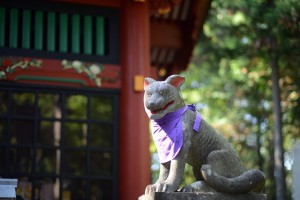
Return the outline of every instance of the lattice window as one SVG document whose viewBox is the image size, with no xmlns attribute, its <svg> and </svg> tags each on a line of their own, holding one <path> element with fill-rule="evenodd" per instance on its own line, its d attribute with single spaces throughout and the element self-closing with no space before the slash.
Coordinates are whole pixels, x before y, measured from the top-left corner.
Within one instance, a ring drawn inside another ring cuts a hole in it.
<svg viewBox="0 0 300 200">
<path fill-rule="evenodd" d="M 29 49 L 74 53 L 92 55 L 97 55 L 101 56 L 105 55 L 105 43 L 106 39 L 105 30 L 105 21 L 104 17 L 98 16 L 74 14 L 42 11 L 34 11 L 27 9 L 8 8 L 0 7 L 0 46 L 5 47 Z"/>
<path fill-rule="evenodd" d="M 117 199 L 117 142 L 118 124 L 117 120 L 118 106 L 118 95 L 112 92 L 89 89 L 72 89 L 72 91 L 63 88 L 57 89 L 50 87 L 25 87 L 1 83 L 0 90 L 0 177 L 9 178 L 16 178 L 20 181 L 16 193 L 24 199 Z"/>
<path fill-rule="evenodd" d="M 1 2 L 0 9 L 0 55 L 13 56 L 23 56 L 45 58 L 75 60 L 79 60 L 91 62 L 99 62 L 111 64 L 119 64 L 119 10 L 111 8 L 102 7 L 68 3 L 63 3 L 47 1 L 26 1 L 10 0 Z"/>
</svg>

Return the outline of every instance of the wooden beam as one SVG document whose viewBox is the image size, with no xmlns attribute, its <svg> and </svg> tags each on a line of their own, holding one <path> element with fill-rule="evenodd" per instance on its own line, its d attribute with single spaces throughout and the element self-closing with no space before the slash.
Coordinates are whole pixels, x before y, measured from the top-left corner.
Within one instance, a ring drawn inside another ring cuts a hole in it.
<svg viewBox="0 0 300 200">
<path fill-rule="evenodd" d="M 126 200 L 132 200 L 136 199 L 143 194 L 147 185 L 150 184 L 150 172 L 149 131 L 148 125 L 149 120 L 145 112 L 143 104 L 143 92 L 134 90 L 134 77 L 139 76 L 149 76 L 150 70 L 150 57 L 149 14 L 149 1 L 141 2 L 137 2 L 130 0 L 123 0 L 121 6 L 121 29 L 120 33 L 121 41 L 121 61 L 122 77 L 120 107 L 120 133 L 119 142 L 120 140 L 119 153 L 119 199 Z"/>
<path fill-rule="evenodd" d="M 53 1 L 62 2 L 73 3 L 77 3 L 89 5 L 93 5 L 109 7 L 120 7 L 120 0 L 51 0 Z"/>
<path fill-rule="evenodd" d="M 151 46 L 158 47 L 171 48 L 175 48 L 177 49 L 182 47 L 183 46 L 182 41 L 182 34 L 181 27 L 178 23 L 172 22 L 173 23 L 152 19 L 151 21 L 150 30 L 151 28 L 150 34 Z"/>
</svg>

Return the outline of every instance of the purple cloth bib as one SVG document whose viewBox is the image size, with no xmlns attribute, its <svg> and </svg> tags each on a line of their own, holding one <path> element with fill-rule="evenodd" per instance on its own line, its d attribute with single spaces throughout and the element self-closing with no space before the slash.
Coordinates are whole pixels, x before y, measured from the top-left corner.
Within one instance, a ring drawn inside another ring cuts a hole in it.
<svg viewBox="0 0 300 200">
<path fill-rule="evenodd" d="M 200 125 L 202 119 L 200 115 L 196 110 L 194 105 L 188 105 L 175 111 L 171 113 L 166 114 L 165 116 L 161 118 L 156 120 L 152 120 L 152 133 L 153 139 L 157 148 L 159 158 L 161 163 L 165 163 L 170 161 L 177 156 L 182 146 L 183 142 L 182 117 L 188 108 L 191 110 L 196 112 L 196 117 L 193 128 L 197 132 L 199 131 Z"/>
</svg>

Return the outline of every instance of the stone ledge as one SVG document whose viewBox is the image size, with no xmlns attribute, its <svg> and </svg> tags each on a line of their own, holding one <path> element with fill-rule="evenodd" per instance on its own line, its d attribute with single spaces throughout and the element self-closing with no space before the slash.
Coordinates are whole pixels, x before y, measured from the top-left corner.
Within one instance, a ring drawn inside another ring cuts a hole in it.
<svg viewBox="0 0 300 200">
<path fill-rule="evenodd" d="M 178 192 L 172 192 L 168 193 L 164 192 L 154 192 L 156 193 L 146 194 L 138 198 L 140 199 L 137 200 L 267 200 L 267 196 L 264 194 L 257 193 L 237 194 L 234 195 L 230 194 L 216 193 L 212 194 L 208 193 L 198 193 Z"/>
<path fill-rule="evenodd" d="M 18 180 L 16 179 L 4 179 L 0 178 L 0 199 L 3 200 L 15 199 L 16 197 L 16 189 Z"/>
</svg>

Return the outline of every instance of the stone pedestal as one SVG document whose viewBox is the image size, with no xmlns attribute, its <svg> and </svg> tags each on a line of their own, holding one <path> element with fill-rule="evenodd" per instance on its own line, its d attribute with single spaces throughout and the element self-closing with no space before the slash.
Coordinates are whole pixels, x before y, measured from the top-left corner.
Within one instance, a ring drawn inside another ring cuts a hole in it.
<svg viewBox="0 0 300 200">
<path fill-rule="evenodd" d="M 16 199 L 16 189 L 18 180 L 16 179 L 4 179 L 0 178 L 0 199 L 3 200 L 11 200 Z"/>
<path fill-rule="evenodd" d="M 173 192 L 169 193 L 163 192 L 154 192 L 156 193 L 146 194 L 138 198 L 140 199 L 137 200 L 267 200 L 267 196 L 264 194 L 253 193 L 241 194 L 232 195 L 230 194 L 216 193 L 212 194 L 206 193 L 198 193 L 178 192 Z"/>
</svg>

